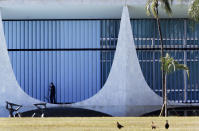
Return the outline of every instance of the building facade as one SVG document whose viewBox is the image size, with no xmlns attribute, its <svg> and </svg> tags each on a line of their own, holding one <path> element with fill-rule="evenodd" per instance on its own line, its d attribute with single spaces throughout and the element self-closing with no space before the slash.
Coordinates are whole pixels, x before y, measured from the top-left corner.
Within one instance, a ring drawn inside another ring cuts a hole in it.
<svg viewBox="0 0 199 131">
<path fill-rule="evenodd" d="M 89 98 L 98 92 L 103 86 L 109 74 L 112 64 L 118 36 L 120 23 L 120 19 L 118 18 L 121 14 L 122 1 L 118 0 L 114 6 L 110 6 L 111 0 L 106 3 L 101 2 L 96 4 L 91 2 L 90 4 L 98 7 L 94 12 L 99 15 L 90 16 L 90 12 L 85 13 L 85 18 L 81 14 L 76 15 L 72 11 L 73 18 L 69 15 L 63 15 L 64 17 L 59 16 L 60 10 L 54 12 L 52 18 L 46 13 L 47 19 L 41 15 L 35 16 L 37 13 L 33 14 L 29 20 L 24 13 L 24 17 L 19 16 L 16 18 L 3 10 L 6 14 L 3 22 L 5 35 L 10 58 L 14 72 L 18 82 L 23 90 L 29 95 L 39 100 L 48 102 L 49 90 L 50 81 L 54 83 L 56 88 L 56 99 L 57 103 L 74 103 Z M 168 99 L 180 103 L 198 103 L 199 99 L 198 81 L 198 70 L 199 66 L 198 59 L 198 54 L 199 24 L 193 22 L 183 15 L 179 15 L 177 11 L 173 18 L 161 18 L 161 24 L 165 49 L 168 53 L 181 63 L 187 64 L 190 69 L 190 78 L 188 79 L 184 71 L 178 71 L 168 76 Z M 145 1 L 141 4 L 142 6 L 136 9 L 138 4 L 135 0 L 127 1 L 129 4 L 129 8 L 131 16 L 131 22 L 134 39 L 141 68 L 147 82 L 151 89 L 158 95 L 162 96 L 160 61 L 160 45 L 156 22 L 154 19 L 146 17 L 143 13 Z M 79 10 L 84 10 L 88 8 L 89 1 L 85 1 L 84 6 Z M 36 8 L 40 4 L 44 3 L 33 3 L 30 10 Z M 65 6 L 74 5 L 77 10 L 77 4 L 64 2 Z M 104 13 L 102 9 L 110 10 L 111 13 Z M 176 3 L 176 8 L 184 5 Z M 141 13 L 137 12 L 135 17 L 134 11 L 138 11 L 141 10 Z M 8 3 L 3 3 L 4 7 Z M 56 6 L 62 7 L 58 3 Z M 28 4 L 27 1 L 22 4 Z M 101 9 L 101 15 L 99 13 Z M 112 13 L 116 10 L 116 13 Z M 45 13 L 40 13 L 44 15 Z"/>
</svg>

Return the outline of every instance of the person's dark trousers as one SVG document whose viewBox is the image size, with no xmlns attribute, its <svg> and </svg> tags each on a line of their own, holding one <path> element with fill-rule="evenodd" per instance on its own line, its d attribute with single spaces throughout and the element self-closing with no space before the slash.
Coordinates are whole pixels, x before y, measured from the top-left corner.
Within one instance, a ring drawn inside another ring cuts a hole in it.
<svg viewBox="0 0 199 131">
<path fill-rule="evenodd" d="M 55 104 L 55 96 L 51 95 L 50 98 L 50 102 L 54 104 Z"/>
</svg>

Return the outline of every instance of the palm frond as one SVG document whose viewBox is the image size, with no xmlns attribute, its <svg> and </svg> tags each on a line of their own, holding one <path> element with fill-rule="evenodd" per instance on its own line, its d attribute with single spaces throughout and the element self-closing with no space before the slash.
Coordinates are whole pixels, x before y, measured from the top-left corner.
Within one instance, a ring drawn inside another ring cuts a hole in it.
<svg viewBox="0 0 199 131">
<path fill-rule="evenodd" d="M 176 60 L 175 62 L 174 58 L 170 57 L 170 56 L 167 52 L 166 56 L 161 58 L 161 62 L 163 63 L 164 68 L 164 72 L 167 74 L 169 74 L 176 71 L 177 70 L 185 70 L 187 73 L 189 79 L 189 69 L 186 65 L 182 64 L 179 64 Z"/>
<path fill-rule="evenodd" d="M 189 8 L 188 13 L 191 18 L 192 19 L 196 21 L 199 21 L 199 0 L 193 0 L 191 3 L 191 4 Z"/>
<path fill-rule="evenodd" d="M 177 62 L 174 64 L 176 65 L 176 69 L 179 70 L 185 70 L 187 74 L 187 75 L 189 79 L 190 74 L 189 73 L 189 68 L 184 64 L 180 64 Z"/>
<path fill-rule="evenodd" d="M 170 6 L 173 1 L 174 0 L 160 0 L 162 1 L 161 4 L 163 4 L 163 7 L 167 14 L 171 16 L 172 15 L 172 11 L 171 6 Z"/>
<path fill-rule="evenodd" d="M 145 7 L 146 13 L 148 16 L 153 15 L 156 19 L 158 16 L 158 10 L 157 12 L 159 4 L 162 6 L 168 15 L 172 15 L 172 12 L 171 5 L 173 1 L 174 0 L 148 0 Z"/>
<path fill-rule="evenodd" d="M 158 7 L 158 0 L 153 0 L 151 4 L 151 11 L 154 17 L 157 18 L 158 16 L 158 11 L 157 13 Z"/>
<path fill-rule="evenodd" d="M 148 0 L 145 7 L 146 13 L 148 16 L 153 15 L 156 19 L 158 15 L 157 14 L 157 9 L 158 5 L 156 4 L 158 4 L 158 0 Z"/>
<path fill-rule="evenodd" d="M 149 17 L 151 15 L 151 11 L 150 9 L 151 5 L 150 7 L 152 1 L 154 0 L 148 0 L 145 6 L 146 13 Z"/>
</svg>

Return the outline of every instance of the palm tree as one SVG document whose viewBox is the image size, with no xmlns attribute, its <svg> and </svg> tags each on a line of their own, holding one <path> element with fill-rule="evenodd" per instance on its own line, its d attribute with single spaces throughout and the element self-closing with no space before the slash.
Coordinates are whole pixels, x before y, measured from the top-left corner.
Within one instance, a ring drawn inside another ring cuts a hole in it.
<svg viewBox="0 0 199 131">
<path fill-rule="evenodd" d="M 164 9 L 168 15 L 170 15 L 172 14 L 172 10 L 170 6 L 170 4 L 174 1 L 172 0 L 148 0 L 146 4 L 146 9 L 147 15 L 153 15 L 157 22 L 158 30 L 160 38 L 161 48 L 161 58 L 163 58 L 164 54 L 163 42 L 162 38 L 162 34 L 161 30 L 159 17 L 158 14 L 158 10 L 159 2 Z M 168 73 L 165 69 L 164 62 L 161 63 L 162 73 L 162 78 L 163 96 L 163 102 L 162 111 L 164 108 L 165 112 L 165 116 L 167 116 L 167 108 L 166 110 L 167 105 L 167 101 L 166 84 L 166 77 Z M 199 21 L 199 0 L 192 0 L 191 4 L 188 10 L 188 15 L 195 21 Z M 180 1 L 184 1 L 186 0 L 182 0 Z"/>
<path fill-rule="evenodd" d="M 195 21 L 199 21 L 199 0 L 193 0 L 191 3 L 191 4 L 188 10 L 188 14 L 191 18 L 192 19 Z"/>
<path fill-rule="evenodd" d="M 171 56 L 167 53 L 165 57 L 161 57 L 161 61 L 162 65 L 163 65 L 161 69 L 164 71 L 164 76 L 165 74 L 164 79 L 166 80 L 164 80 L 165 82 L 163 86 L 164 86 L 164 89 L 166 89 L 166 81 L 167 75 L 171 73 L 176 71 L 177 70 L 185 70 L 187 73 L 189 79 L 189 69 L 186 65 L 182 64 L 179 64 L 176 60 L 175 62 L 174 58 L 170 57 Z M 162 104 L 165 106 L 165 110 L 167 109 L 167 104 L 165 100 L 164 102 L 166 103 Z M 166 117 L 167 115 L 167 111 L 165 111 L 165 115 Z M 162 109 L 160 114 L 161 115 L 163 110 Z M 166 93 L 165 93 L 166 95 L 168 94 Z"/>
<path fill-rule="evenodd" d="M 158 14 L 158 9 L 160 3 L 161 7 L 163 7 L 167 14 L 171 15 L 172 14 L 172 10 L 170 6 L 170 2 L 171 3 L 174 1 L 172 0 L 148 0 L 146 4 L 146 7 L 145 7 L 147 15 L 153 15 L 156 20 L 159 34 L 160 38 L 161 50 L 161 59 L 164 55 L 163 41 L 162 34 L 160 24 L 160 22 Z M 166 106 L 167 102 L 166 87 L 167 86 L 164 86 L 166 82 L 165 83 L 166 78 L 165 80 L 165 75 L 163 63 L 161 64 L 162 70 L 162 87 L 163 93 L 162 91 L 163 97 L 163 102 L 162 111 L 164 108 L 165 112 L 165 116 L 167 116 L 167 108 L 166 110 L 167 104 Z"/>
</svg>

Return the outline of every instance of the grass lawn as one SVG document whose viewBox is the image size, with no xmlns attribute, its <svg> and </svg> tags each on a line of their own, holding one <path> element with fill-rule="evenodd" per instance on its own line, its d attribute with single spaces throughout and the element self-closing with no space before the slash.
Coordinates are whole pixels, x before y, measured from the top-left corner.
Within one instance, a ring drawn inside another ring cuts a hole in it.
<svg viewBox="0 0 199 131">
<path fill-rule="evenodd" d="M 168 120 L 170 125 L 169 131 L 199 131 L 199 117 L 170 117 L 166 118 L 162 117 L 89 117 L 82 117 L 84 118 L 78 117 L 70 117 L 72 118 L 67 117 L 65 118 L 0 118 L 0 131 L 17 131 L 15 130 L 24 131 L 47 131 L 51 130 L 56 131 L 67 131 L 113 131 L 118 130 L 116 124 L 117 121 L 125 127 L 119 130 L 123 131 L 121 130 L 132 131 L 148 131 L 152 130 L 151 127 L 151 123 L 153 120 L 156 126 L 157 126 L 156 131 L 165 130 L 164 127 L 165 121 Z"/>
</svg>

